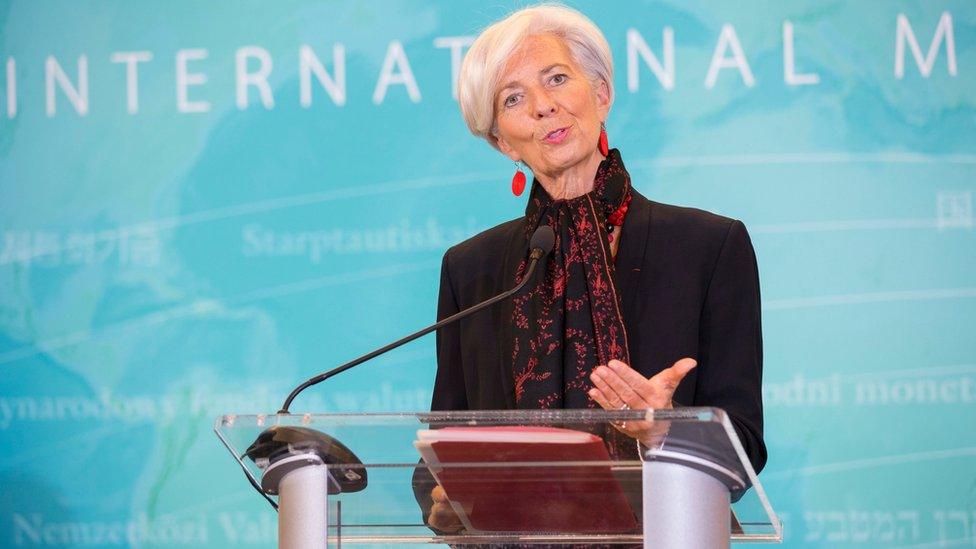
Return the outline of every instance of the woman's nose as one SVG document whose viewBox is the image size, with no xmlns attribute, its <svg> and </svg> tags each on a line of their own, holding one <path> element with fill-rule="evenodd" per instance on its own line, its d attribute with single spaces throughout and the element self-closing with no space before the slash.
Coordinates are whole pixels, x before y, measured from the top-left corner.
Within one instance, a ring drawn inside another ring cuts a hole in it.
<svg viewBox="0 0 976 549">
<path fill-rule="evenodd" d="M 536 96 L 535 106 L 534 104 L 535 116 L 539 119 L 541 119 L 556 113 L 557 109 L 555 101 L 546 93 L 541 93 Z"/>
</svg>

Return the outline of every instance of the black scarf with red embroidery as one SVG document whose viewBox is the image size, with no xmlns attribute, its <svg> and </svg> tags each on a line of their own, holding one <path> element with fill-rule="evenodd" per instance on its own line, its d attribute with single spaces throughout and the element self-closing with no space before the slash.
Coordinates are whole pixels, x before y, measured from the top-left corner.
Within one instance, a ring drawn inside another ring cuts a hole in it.
<svg viewBox="0 0 976 549">
<path fill-rule="evenodd" d="M 620 296 L 613 282 L 613 261 L 607 224 L 608 217 L 625 203 L 631 191 L 630 178 L 616 149 L 612 149 L 598 168 L 592 191 L 574 199 L 554 201 L 535 179 L 526 210 L 526 236 L 527 240 L 539 225 L 546 224 L 553 228 L 556 236 L 554 249 L 547 261 L 545 273 L 532 288 L 514 299 L 513 318 L 514 339 L 512 358 L 516 406 L 523 409 L 554 408 L 590 408 L 598 406 L 586 393 L 592 386 L 589 376 L 594 368 L 614 358 L 630 364 Z M 516 272 L 517 281 L 521 279 L 527 264 L 524 260 Z"/>
</svg>

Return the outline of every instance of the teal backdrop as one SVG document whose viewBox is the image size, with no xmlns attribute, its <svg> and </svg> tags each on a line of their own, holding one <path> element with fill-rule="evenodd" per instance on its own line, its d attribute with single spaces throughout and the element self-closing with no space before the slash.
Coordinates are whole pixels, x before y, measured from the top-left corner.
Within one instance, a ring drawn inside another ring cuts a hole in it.
<svg viewBox="0 0 976 549">
<path fill-rule="evenodd" d="M 210 429 L 220 412 L 273 412 L 294 383 L 424 325 L 434 318 L 440 257 L 455 242 L 521 214 L 525 202 L 508 191 L 513 164 L 467 132 L 452 94 L 452 74 L 467 39 L 517 4 L 473 1 L 255 2 L 9 1 L 0 1 L 0 546 L 274 546 L 274 515 L 248 485 Z M 972 201 L 976 183 L 976 6 L 971 1 L 571 2 L 602 27 L 614 53 L 616 98 L 607 126 L 612 146 L 620 148 L 638 189 L 653 200 L 701 208 L 743 220 L 752 235 L 760 266 L 764 321 L 766 433 L 770 459 L 760 478 L 784 524 L 788 547 L 951 547 L 976 545 L 976 242 Z M 294 406 L 300 411 L 419 411 L 428 408 L 434 371 L 433 337 L 427 337 L 308 392 Z M 92 540 L 71 533 L 96 524 L 119 525 L 154 535 Z"/>
</svg>

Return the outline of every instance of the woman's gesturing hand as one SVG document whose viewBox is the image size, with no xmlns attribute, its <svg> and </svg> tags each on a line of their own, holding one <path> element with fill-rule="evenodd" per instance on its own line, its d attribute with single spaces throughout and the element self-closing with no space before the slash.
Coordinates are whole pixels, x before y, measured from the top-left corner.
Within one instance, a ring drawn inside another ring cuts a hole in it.
<svg viewBox="0 0 976 549">
<path fill-rule="evenodd" d="M 594 387 L 588 393 L 591 398 L 607 410 L 634 409 L 672 409 L 672 397 L 679 383 L 698 363 L 692 358 L 682 358 L 673 365 L 650 378 L 646 378 L 623 362 L 618 360 L 612 360 L 605 366 L 599 366 L 590 374 Z M 653 443 L 664 432 L 659 428 L 655 429 L 651 422 L 635 421 L 616 425 L 619 430 L 647 444 Z"/>
</svg>

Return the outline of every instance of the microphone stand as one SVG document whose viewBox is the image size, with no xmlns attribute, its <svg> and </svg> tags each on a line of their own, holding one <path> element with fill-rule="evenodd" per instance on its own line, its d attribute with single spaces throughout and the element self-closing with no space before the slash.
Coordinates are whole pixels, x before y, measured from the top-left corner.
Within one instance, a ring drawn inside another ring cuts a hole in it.
<svg viewBox="0 0 976 549">
<path fill-rule="evenodd" d="M 331 370 L 317 375 L 307 380 L 295 388 L 286 399 L 278 414 L 290 414 L 289 409 L 292 402 L 302 391 L 327 379 L 436 330 L 490 306 L 513 295 L 522 289 L 532 277 L 539 261 L 547 252 L 540 248 L 534 248 L 529 255 L 530 262 L 522 279 L 514 288 L 452 315 L 434 324 Z"/>
<path fill-rule="evenodd" d="M 358 457 L 349 449 L 335 438 L 310 428 L 275 425 L 262 432 L 244 454 L 264 470 L 260 487 L 251 475 L 247 475 L 252 484 L 276 510 L 280 507 L 267 494 L 280 494 L 280 488 L 286 485 L 286 479 L 291 477 L 286 517 L 288 521 L 301 514 L 294 511 L 297 501 L 307 498 L 318 501 L 316 492 L 324 489 L 327 493 L 356 492 L 367 486 L 367 473 Z M 530 241 L 529 263 L 523 277 L 515 287 L 446 318 L 432 325 L 333 369 L 310 378 L 298 386 L 288 395 L 277 415 L 290 415 L 289 409 L 294 399 L 304 390 L 336 375 L 451 323 L 484 309 L 517 293 L 532 279 L 538 264 L 553 248 L 555 235 L 551 227 L 544 225 L 536 229 Z M 304 515 L 319 517 L 315 520 L 303 520 L 296 526 L 291 527 L 297 537 L 313 532 L 324 532 L 324 509 Z M 299 477 L 290 474 L 297 471 L 308 477 L 305 481 L 298 482 Z M 332 465 L 332 473 L 325 472 L 326 467 L 309 467 L 317 465 Z"/>
</svg>

